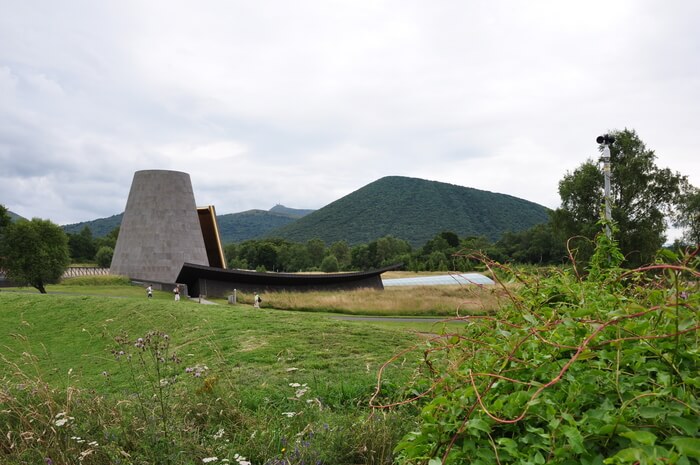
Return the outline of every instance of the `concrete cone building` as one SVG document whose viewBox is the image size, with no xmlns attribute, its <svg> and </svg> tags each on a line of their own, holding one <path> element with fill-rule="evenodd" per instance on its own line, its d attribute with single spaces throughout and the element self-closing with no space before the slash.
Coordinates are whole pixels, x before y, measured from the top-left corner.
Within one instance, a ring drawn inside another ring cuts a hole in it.
<svg viewBox="0 0 700 465">
<path fill-rule="evenodd" d="M 189 174 L 182 172 L 162 170 L 135 171 L 110 269 L 111 274 L 124 275 L 135 280 L 152 281 L 156 283 L 174 283 L 184 263 L 209 266 L 209 262 L 195 202 L 193 190 Z"/>
</svg>

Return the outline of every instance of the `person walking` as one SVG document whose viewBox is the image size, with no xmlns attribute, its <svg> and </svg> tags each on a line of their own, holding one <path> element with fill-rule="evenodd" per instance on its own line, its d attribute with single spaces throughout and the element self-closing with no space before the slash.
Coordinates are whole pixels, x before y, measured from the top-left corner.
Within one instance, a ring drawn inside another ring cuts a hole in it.
<svg viewBox="0 0 700 465">
<path fill-rule="evenodd" d="M 254 297 L 254 308 L 260 308 L 260 304 L 262 300 L 257 292 L 256 293 Z"/>
<path fill-rule="evenodd" d="M 151 284 L 150 283 L 146 290 L 147 292 L 147 296 L 150 300 L 153 296 L 153 289 Z"/>
<path fill-rule="evenodd" d="M 175 301 L 179 301 L 180 299 L 180 290 L 178 285 L 177 284 L 173 290 L 174 295 L 174 299 Z"/>
</svg>

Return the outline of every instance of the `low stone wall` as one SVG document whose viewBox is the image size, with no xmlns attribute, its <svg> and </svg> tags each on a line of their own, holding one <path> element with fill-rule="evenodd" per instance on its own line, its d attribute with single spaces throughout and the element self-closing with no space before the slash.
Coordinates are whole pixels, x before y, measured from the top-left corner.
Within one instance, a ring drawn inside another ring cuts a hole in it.
<svg viewBox="0 0 700 465">
<path fill-rule="evenodd" d="M 69 278 L 87 276 L 101 276 L 110 275 L 110 268 L 85 267 L 68 267 L 61 278 Z"/>
</svg>

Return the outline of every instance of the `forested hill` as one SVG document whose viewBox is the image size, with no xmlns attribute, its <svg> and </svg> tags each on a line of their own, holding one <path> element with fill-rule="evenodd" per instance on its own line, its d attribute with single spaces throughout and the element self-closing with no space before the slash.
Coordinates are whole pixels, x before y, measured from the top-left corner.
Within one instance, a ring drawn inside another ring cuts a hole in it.
<svg viewBox="0 0 700 465">
<path fill-rule="evenodd" d="M 20 220 L 27 219 L 11 211 L 9 211 L 7 212 L 11 220 L 12 221 L 14 222 Z"/>
<path fill-rule="evenodd" d="M 94 237 L 103 237 L 107 235 L 121 224 L 123 213 L 121 213 L 109 217 L 78 223 L 71 224 L 62 226 L 65 232 L 72 234 L 78 234 L 86 227 L 88 227 Z"/>
<path fill-rule="evenodd" d="M 262 210 L 253 210 L 237 213 L 221 215 L 217 215 L 217 222 L 219 227 L 221 242 L 224 244 L 241 242 L 250 239 L 257 239 L 278 228 L 291 223 L 314 210 L 304 210 L 288 208 L 281 205 L 277 205 L 268 211 Z"/>
<path fill-rule="evenodd" d="M 269 210 L 269 212 L 273 213 L 286 215 L 294 218 L 298 218 L 302 217 L 311 213 L 316 210 L 308 209 L 298 209 L 286 207 L 280 204 L 278 204 Z"/>
<path fill-rule="evenodd" d="M 421 246 L 441 231 L 452 231 L 461 237 L 472 236 L 484 236 L 491 240 L 496 240 L 507 231 L 520 231 L 548 221 L 548 210 L 544 206 L 512 196 L 438 182 L 406 177 L 391 176 L 382 178 L 292 223 L 270 232 L 267 237 L 278 237 L 297 242 L 303 242 L 313 238 L 321 238 L 327 245 L 340 240 L 345 240 L 351 245 L 366 243 L 387 235 L 406 240 L 414 246 Z"/>
<path fill-rule="evenodd" d="M 237 213 L 217 215 L 217 222 L 219 227 L 222 243 L 241 242 L 250 239 L 260 238 L 272 230 L 290 223 L 313 211 L 311 210 L 289 208 L 282 205 L 277 205 L 268 211 L 262 210 L 253 210 Z M 94 237 L 102 237 L 107 235 L 121 224 L 123 213 L 110 217 L 79 223 L 62 226 L 67 233 L 78 234 L 87 226 Z"/>
</svg>

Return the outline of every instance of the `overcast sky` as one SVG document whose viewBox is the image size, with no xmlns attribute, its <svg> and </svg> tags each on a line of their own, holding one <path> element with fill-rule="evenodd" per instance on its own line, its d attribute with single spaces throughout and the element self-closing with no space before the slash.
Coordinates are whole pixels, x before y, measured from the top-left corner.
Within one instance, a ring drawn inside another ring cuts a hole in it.
<svg viewBox="0 0 700 465">
<path fill-rule="evenodd" d="M 700 1 L 682 1 L 470 1 L 295 0 L 291 1 L 110 1 L 0 0 L 0 204 L 27 218 L 40 217 L 63 225 L 122 213 L 135 170 L 166 169 L 190 173 L 197 205 L 215 205 L 219 214 L 270 208 L 278 203 L 295 208 L 317 209 L 387 175 L 409 176 L 513 195 L 552 208 L 559 207 L 558 183 L 564 175 L 598 153 L 595 137 L 609 130 L 632 128 L 657 156 L 657 164 L 688 175 L 692 183 L 700 186 L 700 27 Z"/>
</svg>

